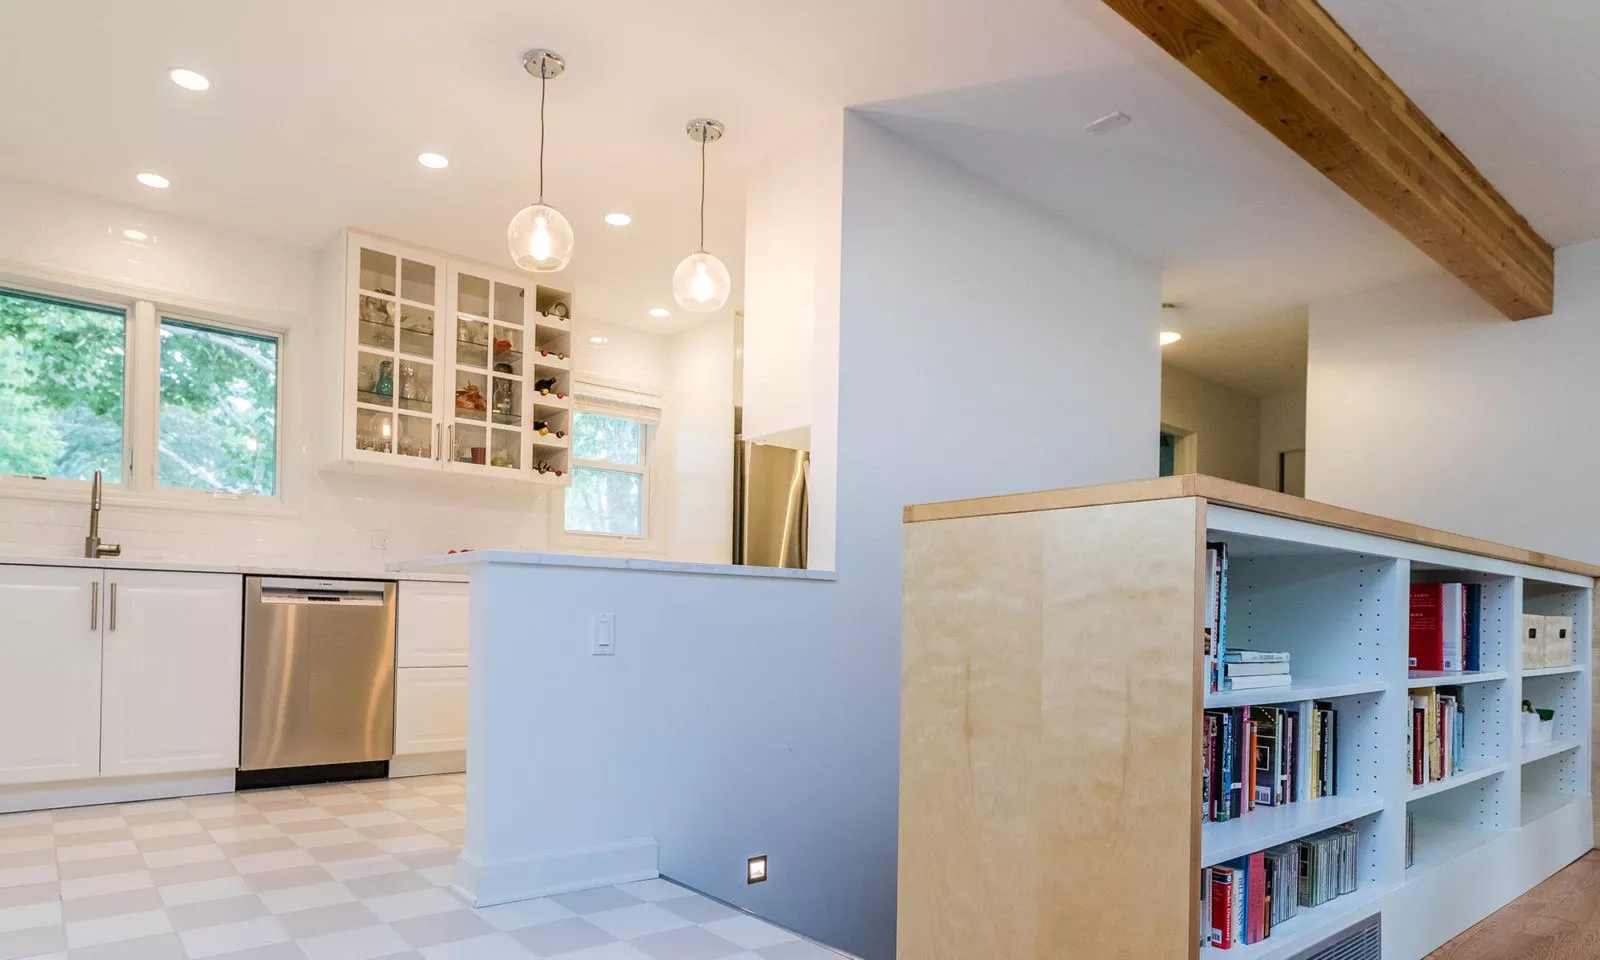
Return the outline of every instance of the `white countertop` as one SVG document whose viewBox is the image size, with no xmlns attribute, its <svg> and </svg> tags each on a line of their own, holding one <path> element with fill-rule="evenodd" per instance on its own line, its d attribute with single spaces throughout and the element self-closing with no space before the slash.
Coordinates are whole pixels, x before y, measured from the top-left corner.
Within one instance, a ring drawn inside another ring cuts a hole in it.
<svg viewBox="0 0 1600 960">
<path fill-rule="evenodd" d="M 335 570 L 312 568 L 275 567 L 184 562 L 161 560 L 143 560 L 136 558 L 104 558 L 48 557 L 17 555 L 0 555 L 0 565 L 57 566 L 117 570 L 138 570 L 209 573 L 326 579 L 352 579 L 462 582 L 468 579 L 464 573 L 420 570 L 409 571 Z"/>
<path fill-rule="evenodd" d="M 387 569 L 399 575 L 453 569 L 459 569 L 488 564 L 572 567 L 721 576 L 822 581 L 837 581 L 837 574 L 832 571 L 607 557 L 585 555 L 539 553 L 502 550 L 476 550 L 468 552 L 427 557 L 387 564 Z"/>
</svg>

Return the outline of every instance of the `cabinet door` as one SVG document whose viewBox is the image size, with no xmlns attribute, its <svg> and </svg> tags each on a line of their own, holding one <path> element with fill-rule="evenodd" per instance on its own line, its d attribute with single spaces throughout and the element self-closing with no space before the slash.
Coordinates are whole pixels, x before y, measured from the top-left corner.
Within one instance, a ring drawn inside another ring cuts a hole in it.
<svg viewBox="0 0 1600 960">
<path fill-rule="evenodd" d="M 438 470 L 441 453 L 438 445 L 443 403 L 439 392 L 447 350 L 440 317 L 447 280 L 444 260 L 417 251 L 353 233 L 348 238 L 346 373 L 344 402 L 346 413 L 345 456 L 349 459 Z"/>
<path fill-rule="evenodd" d="M 465 667 L 398 668 L 396 685 L 395 756 L 466 750 L 469 670 Z"/>
<path fill-rule="evenodd" d="M 236 575 L 107 570 L 107 607 L 105 613 L 101 771 L 104 776 L 139 775 L 236 768 L 238 762 L 240 675 L 242 636 L 242 577 Z"/>
<path fill-rule="evenodd" d="M 397 667 L 465 667 L 468 661 L 468 584 L 460 583 L 404 581 L 399 583 L 397 618 Z"/>
<path fill-rule="evenodd" d="M 8 784 L 93 778 L 99 773 L 101 667 L 102 573 L 99 569 L 10 566 L 0 566 L 0 702 L 0 783 Z"/>
<path fill-rule="evenodd" d="M 525 374 L 532 372 L 530 322 L 538 288 L 515 274 L 451 262 L 449 266 L 450 329 L 445 380 L 446 411 L 444 456 L 447 470 L 526 479 L 530 425 L 528 418 L 530 390 Z"/>
</svg>

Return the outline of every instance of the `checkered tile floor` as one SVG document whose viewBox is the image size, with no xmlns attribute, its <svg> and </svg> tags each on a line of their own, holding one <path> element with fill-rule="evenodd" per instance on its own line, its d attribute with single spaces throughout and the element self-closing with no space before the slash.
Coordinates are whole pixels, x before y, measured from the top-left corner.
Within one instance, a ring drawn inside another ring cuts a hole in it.
<svg viewBox="0 0 1600 960">
<path fill-rule="evenodd" d="M 0 816 L 0 960 L 192 960 L 216 957 L 231 960 L 485 960 L 838 960 L 839 955 L 662 879 L 609 887 L 477 910 L 467 907 L 447 889 L 462 836 L 464 789 L 461 775 L 308 787 Z"/>
</svg>

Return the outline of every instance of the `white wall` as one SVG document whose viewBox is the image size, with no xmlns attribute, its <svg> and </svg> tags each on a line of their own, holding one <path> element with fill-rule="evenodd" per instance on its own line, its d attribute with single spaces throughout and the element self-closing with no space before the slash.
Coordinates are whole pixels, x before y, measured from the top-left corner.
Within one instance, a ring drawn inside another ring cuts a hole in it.
<svg viewBox="0 0 1600 960">
<path fill-rule="evenodd" d="M 657 502 L 661 522 L 668 524 L 669 559 L 710 563 L 730 563 L 732 544 L 734 366 L 731 361 L 734 341 L 732 317 L 716 317 L 671 337 L 669 351 L 669 375 L 662 426 L 658 434 L 663 460 L 659 462 L 659 473 L 671 481 L 670 495 Z"/>
<path fill-rule="evenodd" d="M 377 478 L 325 470 L 311 447 L 315 419 L 336 415 L 314 401 L 318 364 L 315 352 L 321 307 L 316 301 L 316 253 L 141 209 L 0 178 L 0 282 L 52 281 L 163 300 L 222 316 L 249 320 L 284 332 L 280 424 L 282 505 L 254 510 L 225 502 L 184 511 L 140 506 L 116 491 L 109 494 L 101 531 L 106 541 L 121 542 L 128 558 L 372 570 L 393 559 L 470 546 L 544 550 L 549 544 L 555 497 L 535 488 L 508 492 L 440 477 L 415 477 L 399 472 Z M 671 343 L 666 337 L 582 317 L 580 290 L 575 349 L 577 373 L 665 395 L 673 379 Z M 0 555 L 78 555 L 86 525 L 86 493 L 64 500 L 0 493 Z M 122 240 L 120 230 L 132 224 L 152 235 L 153 242 L 140 247 Z M 680 406 L 667 396 L 665 403 L 695 415 L 710 408 L 695 401 Z M 388 552 L 373 548 L 378 533 L 388 536 Z M 703 533 L 685 526 L 684 534 L 712 538 L 721 530 Z M 605 543 L 607 553 L 635 552 L 630 548 Z M 692 426 L 696 431 L 718 429 L 719 420 Z M 590 335 L 609 339 L 602 348 L 587 342 Z M 645 552 L 665 553 L 669 546 L 645 545 Z"/>
<path fill-rule="evenodd" d="M 1115 254 L 1059 218 L 1016 200 L 851 113 L 843 121 L 842 263 L 837 381 L 837 583 L 812 583 L 622 572 L 542 571 L 576 601 L 552 635 L 558 647 L 600 610 L 616 612 L 619 634 L 614 664 L 561 648 L 550 661 L 579 714 L 560 724 L 560 742 L 531 747 L 563 765 L 550 771 L 558 782 L 595 784 L 595 794 L 574 789 L 551 818 L 572 817 L 574 845 L 601 840 L 584 797 L 603 792 L 608 836 L 657 838 L 663 873 L 870 960 L 893 958 L 896 896 L 902 507 L 909 503 L 1154 475 L 1157 455 L 1159 278 L 1156 269 Z M 957 272 L 949 270 L 944 225 L 962 218 L 985 240 Z M 768 854 L 771 879 L 750 887 L 742 876 L 747 856 Z M 957 345 L 963 360 L 958 390 L 950 352 Z M 981 300 L 992 307 L 976 321 L 970 304 Z"/>
<path fill-rule="evenodd" d="M 1198 472 L 1244 483 L 1256 483 L 1260 456 L 1259 405 L 1256 398 L 1230 389 L 1170 364 L 1162 364 L 1160 423 L 1195 437 Z"/>
<path fill-rule="evenodd" d="M 1545 318 L 1510 323 L 1452 278 L 1425 279 L 1311 306 L 1307 410 L 1307 495 L 1311 498 L 1590 562 L 1600 561 L 1600 511 L 1595 510 L 1594 479 L 1600 472 L 1600 448 L 1591 439 L 1600 390 L 1595 368 L 1600 354 L 1600 240 L 1557 250 L 1555 313 Z"/>
<path fill-rule="evenodd" d="M 1285 451 L 1304 450 L 1306 445 L 1306 392 L 1304 387 L 1261 399 L 1259 405 L 1260 452 L 1257 485 L 1270 490 L 1278 489 L 1280 463 L 1279 455 Z"/>
</svg>

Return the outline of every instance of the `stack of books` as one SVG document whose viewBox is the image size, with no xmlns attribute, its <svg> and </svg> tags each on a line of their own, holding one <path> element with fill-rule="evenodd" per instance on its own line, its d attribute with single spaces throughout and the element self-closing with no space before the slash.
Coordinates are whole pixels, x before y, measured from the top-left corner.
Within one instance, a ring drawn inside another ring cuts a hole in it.
<svg viewBox="0 0 1600 960">
<path fill-rule="evenodd" d="M 1461 687 L 1440 687 L 1416 689 L 1410 692 L 1411 720 L 1407 741 L 1407 764 L 1413 785 L 1418 786 L 1448 778 L 1465 767 L 1465 720 L 1461 705 Z"/>
<path fill-rule="evenodd" d="M 1428 583 L 1410 585 L 1409 665 L 1411 669 L 1429 671 L 1475 671 L 1480 669 L 1481 650 L 1480 635 L 1482 588 L 1476 583 Z"/>
<path fill-rule="evenodd" d="M 1358 832 L 1346 825 L 1202 871 L 1200 914 L 1202 941 L 1221 950 L 1268 940 L 1275 926 L 1297 915 L 1300 907 L 1311 908 L 1356 890 L 1360 840 Z"/>
<path fill-rule="evenodd" d="M 1307 778 L 1308 800 L 1337 795 L 1338 749 L 1337 721 L 1338 713 L 1330 702 L 1318 701 L 1313 703 L 1309 744 L 1311 753 L 1310 764 L 1310 774 Z"/>
<path fill-rule="evenodd" d="M 1251 650 L 1230 650 L 1223 654 L 1224 689 L 1232 691 L 1286 687 L 1292 684 L 1289 653 Z"/>
</svg>

